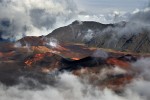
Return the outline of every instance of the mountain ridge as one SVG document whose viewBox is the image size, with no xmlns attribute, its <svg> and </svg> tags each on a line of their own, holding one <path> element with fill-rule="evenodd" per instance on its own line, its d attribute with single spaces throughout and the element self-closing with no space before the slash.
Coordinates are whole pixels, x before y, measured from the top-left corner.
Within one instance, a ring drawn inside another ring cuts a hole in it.
<svg viewBox="0 0 150 100">
<path fill-rule="evenodd" d="M 127 28 L 128 22 L 121 22 L 113 24 L 103 24 L 98 22 L 90 21 L 74 21 L 69 25 L 62 27 L 56 29 L 47 35 L 46 36 L 34 37 L 25 37 L 20 40 L 19 41 L 24 45 L 27 43 L 31 45 L 44 45 L 44 41 L 48 38 L 48 39 L 52 38 L 56 39 L 59 43 L 75 43 L 84 44 L 90 47 L 94 47 L 112 49 L 122 51 L 132 52 L 141 53 L 150 53 L 150 47 L 149 49 L 150 42 L 150 38 L 149 34 L 150 32 L 144 29 L 143 28 L 141 32 L 134 32 L 136 33 L 128 32 L 122 34 L 118 32 L 123 31 Z M 34 41 L 36 40 L 37 42 Z"/>
</svg>

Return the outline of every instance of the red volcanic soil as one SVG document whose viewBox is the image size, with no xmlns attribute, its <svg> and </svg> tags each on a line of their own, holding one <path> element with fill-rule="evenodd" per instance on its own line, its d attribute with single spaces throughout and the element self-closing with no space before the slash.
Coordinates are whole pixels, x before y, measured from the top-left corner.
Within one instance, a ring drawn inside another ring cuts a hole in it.
<svg viewBox="0 0 150 100">
<path fill-rule="evenodd" d="M 15 47 L 11 45 L 8 46 L 6 51 L 5 52 L 1 50 L 0 53 L 0 74 L 2 73 L 6 73 L 9 75 L 7 75 L 6 79 L 2 77 L 0 77 L 0 81 L 6 84 L 9 82 L 5 80 L 8 79 L 10 79 L 9 74 L 11 74 L 10 76 L 16 75 L 17 72 L 19 75 L 17 74 L 17 78 L 20 74 L 23 75 L 27 70 L 27 72 L 38 73 L 38 75 L 44 74 L 45 75 L 50 73 L 54 71 L 60 72 L 68 71 L 75 75 L 76 75 L 82 79 L 88 76 L 88 78 L 91 84 L 98 86 L 101 88 L 106 87 L 113 89 L 114 91 L 118 91 L 122 89 L 125 85 L 131 82 L 134 77 L 135 72 L 132 69 L 132 68 L 131 64 L 141 57 L 141 54 L 129 53 L 125 52 L 121 52 L 108 49 L 94 48 L 90 48 L 80 44 L 62 44 L 64 45 L 59 44 L 57 47 L 53 48 L 46 46 L 39 46 L 19 47 Z M 94 56 L 92 55 L 98 50 L 99 50 L 106 53 L 107 57 L 106 58 L 102 57 L 101 52 L 100 55 Z M 149 55 L 142 55 L 142 57 L 149 57 Z M 102 74 L 106 75 L 102 79 Z M 33 77 L 37 77 L 35 75 L 31 75 Z M 11 71 L 15 72 L 12 74 L 10 72 Z M 119 70 L 115 71 L 117 67 Z M 41 79 L 36 78 L 40 81 Z M 26 75 L 26 76 L 30 76 L 30 75 Z M 44 77 L 46 76 L 41 76 Z"/>
<path fill-rule="evenodd" d="M 130 64 L 128 61 L 123 61 L 116 58 L 108 58 L 106 62 L 111 65 L 119 66 L 120 67 L 124 69 L 129 69 L 131 65 Z"/>
</svg>

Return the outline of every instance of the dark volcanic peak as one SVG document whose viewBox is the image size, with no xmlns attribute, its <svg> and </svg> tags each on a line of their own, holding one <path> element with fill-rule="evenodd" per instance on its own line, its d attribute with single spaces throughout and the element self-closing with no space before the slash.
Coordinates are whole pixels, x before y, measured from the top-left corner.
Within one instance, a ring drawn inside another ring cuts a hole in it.
<svg viewBox="0 0 150 100">
<path fill-rule="evenodd" d="M 113 26 L 115 24 L 103 24 L 98 22 L 92 21 L 79 21 L 77 20 L 73 22 L 72 21 L 71 25 L 84 25 L 88 27 L 86 28 L 94 28 L 92 29 L 96 28 L 100 28 L 103 26 Z M 101 27 L 100 27 L 100 26 L 101 26 Z"/>
<path fill-rule="evenodd" d="M 60 43 L 75 43 L 84 44 L 91 47 L 105 48 L 117 50 L 122 51 L 132 52 L 143 53 L 149 53 L 150 51 L 150 47 L 149 49 L 150 43 L 150 38 L 149 34 L 150 32 L 147 27 L 143 26 L 139 26 L 135 23 L 125 22 L 121 22 L 113 24 L 102 24 L 97 22 L 91 21 L 75 21 L 70 24 L 70 25 L 58 28 L 59 29 L 56 29 L 46 36 L 36 37 L 31 36 L 27 37 L 25 37 L 20 40 L 21 44 L 25 45 L 28 44 L 32 46 L 45 45 L 45 43 L 48 41 L 46 40 L 50 41 L 55 39 L 56 40 Z"/>
<path fill-rule="evenodd" d="M 124 51 L 138 52 L 145 53 L 150 52 L 150 48 L 149 47 L 150 43 L 149 32 L 144 26 L 142 27 L 139 26 L 135 23 L 129 23 L 123 22 L 112 24 L 102 24 L 97 22 L 89 21 L 74 21 L 73 23 L 67 26 L 62 27 L 55 30 L 51 33 L 46 36 L 48 38 L 52 37 L 56 39 L 61 42 L 82 43 L 92 47 L 108 48 L 117 50 Z"/>
<path fill-rule="evenodd" d="M 59 37 L 63 36 L 65 37 L 58 40 L 65 42 L 66 39 L 66 41 L 71 40 L 68 42 L 73 42 L 74 40 L 74 42 L 78 41 L 82 41 L 84 39 L 82 39 L 87 33 L 88 31 L 89 33 L 89 34 L 94 31 L 95 32 L 97 32 L 104 29 L 108 27 L 112 27 L 115 25 L 111 24 L 102 24 L 97 22 L 91 21 L 83 21 L 85 22 L 79 21 L 74 21 L 73 23 L 67 26 L 59 28 L 55 30 L 51 33 L 46 36 L 49 37 L 53 37 L 53 35 L 55 39 L 55 37 L 57 38 L 61 38 Z"/>
</svg>

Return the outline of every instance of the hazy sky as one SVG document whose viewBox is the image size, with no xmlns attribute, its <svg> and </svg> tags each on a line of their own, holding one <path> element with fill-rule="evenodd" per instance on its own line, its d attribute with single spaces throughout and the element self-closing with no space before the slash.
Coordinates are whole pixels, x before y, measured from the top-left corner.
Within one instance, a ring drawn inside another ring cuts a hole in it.
<svg viewBox="0 0 150 100">
<path fill-rule="evenodd" d="M 53 30 L 59 27 L 61 27 L 67 25 L 71 23 L 75 20 L 88 21 L 96 21 L 102 23 L 111 23 L 123 21 L 127 21 L 134 13 L 131 13 L 137 9 L 143 9 L 147 7 L 149 2 L 149 0 L 0 0 L 0 29 L 2 29 L 1 36 L 2 38 L 7 39 L 11 39 L 12 41 L 20 38 L 25 35 L 33 35 L 37 36 L 41 35 L 45 35 L 49 33 Z M 141 15 L 133 18 L 139 18 L 145 22 L 150 22 L 146 20 L 149 20 L 150 16 L 149 11 L 145 12 L 143 12 L 141 18 Z M 136 10 L 136 12 L 140 11 L 142 12 L 142 10 Z M 76 7 L 77 5 L 78 9 Z"/>
<path fill-rule="evenodd" d="M 146 7 L 147 5 L 148 7 L 149 0 L 75 0 L 77 3 L 79 8 L 83 8 L 81 9 L 93 12 L 105 12 L 103 13 L 107 12 L 106 13 L 110 11 L 116 10 L 121 11 L 125 11 L 129 12 L 135 10 L 136 8 L 141 9 Z"/>
</svg>

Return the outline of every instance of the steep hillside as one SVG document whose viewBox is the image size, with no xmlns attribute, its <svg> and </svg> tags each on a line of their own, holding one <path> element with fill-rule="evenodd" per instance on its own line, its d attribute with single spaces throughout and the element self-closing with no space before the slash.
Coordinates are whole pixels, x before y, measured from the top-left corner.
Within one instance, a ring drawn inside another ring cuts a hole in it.
<svg viewBox="0 0 150 100">
<path fill-rule="evenodd" d="M 56 38 L 59 42 L 63 43 L 62 42 L 81 43 L 85 44 L 88 46 L 93 47 L 108 48 L 123 51 L 127 51 L 145 53 L 149 53 L 150 51 L 150 47 L 149 49 L 150 43 L 150 38 L 149 34 L 150 32 L 145 29 L 142 29 L 142 30 L 138 32 L 137 30 L 137 33 L 135 28 L 135 32 L 129 31 L 126 32 L 127 28 L 128 27 L 129 27 L 128 23 L 124 22 L 122 22 L 115 24 L 103 24 L 96 22 L 82 22 L 76 21 L 71 24 L 67 26 L 59 28 L 55 30 L 51 33 L 46 36 L 48 38 L 52 38 L 50 37 Z"/>
</svg>

